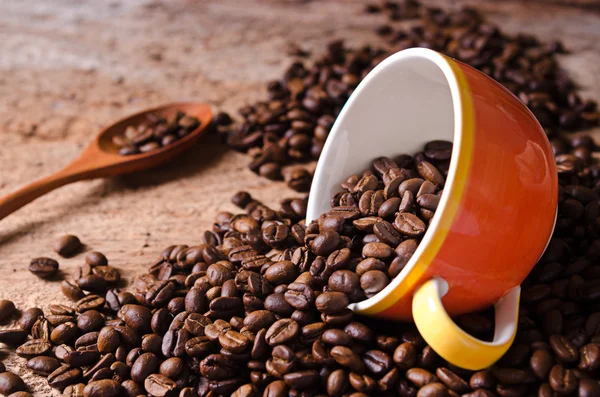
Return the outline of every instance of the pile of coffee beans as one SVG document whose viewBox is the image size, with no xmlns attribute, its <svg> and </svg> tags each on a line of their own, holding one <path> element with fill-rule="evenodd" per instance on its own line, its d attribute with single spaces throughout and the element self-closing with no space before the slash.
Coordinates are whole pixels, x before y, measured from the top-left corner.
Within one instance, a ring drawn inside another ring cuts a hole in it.
<svg viewBox="0 0 600 397">
<path fill-rule="evenodd" d="M 557 227 L 548 249 L 523 285 L 518 332 L 514 345 L 495 366 L 481 371 L 465 371 L 444 361 L 426 343 L 413 325 L 386 322 L 355 316 L 347 307 L 348 303 L 372 296 L 400 271 L 410 257 L 434 213 L 444 185 L 451 151 L 450 142 L 429 142 L 420 154 L 375 158 L 370 169 L 345 181 L 332 199 L 332 211 L 305 226 L 306 199 L 285 199 L 278 210 L 270 209 L 246 192 L 237 192 L 231 200 L 246 211 L 240 214 L 218 212 L 212 230 L 205 231 L 198 246 L 168 246 L 146 273 L 135 279 L 130 291 L 111 288 L 118 278 L 109 267 L 107 257 L 97 252 L 88 253 L 76 282 L 63 281 L 61 288 L 73 305 L 51 305 L 47 314 L 35 307 L 24 311 L 16 327 L 0 331 L 0 342 L 14 347 L 17 354 L 27 360 L 27 369 L 47 378 L 49 385 L 69 396 L 319 396 L 367 396 L 377 394 L 406 397 L 434 397 L 547 396 L 570 395 L 586 397 L 600 395 L 600 311 L 597 303 L 600 289 L 600 166 L 590 157 L 596 146 L 586 137 L 560 138 L 552 140 L 559 164 L 560 195 Z M 468 332 L 485 340 L 493 337 L 493 313 L 488 311 L 459 317 L 456 321 Z M 26 388 L 22 380 L 11 372 L 0 373 L 0 393 L 8 394 Z M 0 318 L 9 319 L 16 311 L 12 302 L 1 301 Z"/>
<path fill-rule="evenodd" d="M 281 169 L 283 165 L 318 159 L 335 117 L 357 85 L 370 70 L 393 52 L 412 47 L 430 48 L 460 60 L 484 72 L 504 85 L 522 100 L 534 113 L 549 135 L 599 125 L 600 115 L 595 102 L 581 99 L 574 84 L 558 66 L 556 54 L 565 52 L 560 42 L 545 44 L 528 35 L 509 35 L 485 20 L 475 9 L 469 8 L 451 11 L 424 6 L 413 0 L 406 0 L 401 2 L 391 1 L 368 5 L 364 11 L 372 14 L 382 13 L 387 16 L 387 23 L 377 28 L 377 33 L 385 37 L 385 49 L 366 46 L 359 49 L 346 48 L 340 40 L 331 41 L 326 54 L 311 63 L 298 59 L 285 72 L 282 78 L 268 84 L 269 99 L 240 109 L 243 120 L 234 128 L 225 128 L 226 142 L 235 149 L 248 152 L 252 158 L 249 168 L 260 175 L 272 179 L 282 179 Z M 288 186 L 298 191 L 308 191 L 310 183 L 290 184 L 287 177 Z M 395 28 L 396 21 L 413 19 L 410 27 Z M 312 176 L 304 169 L 306 179 Z"/>
<path fill-rule="evenodd" d="M 112 141 L 119 149 L 119 154 L 124 156 L 153 151 L 169 145 L 186 136 L 195 130 L 200 126 L 200 122 L 198 118 L 188 115 L 181 111 L 177 111 L 173 118 L 169 120 L 156 113 L 150 113 L 146 115 L 147 121 L 135 126 L 128 126 L 121 135 L 115 135 Z"/>
</svg>

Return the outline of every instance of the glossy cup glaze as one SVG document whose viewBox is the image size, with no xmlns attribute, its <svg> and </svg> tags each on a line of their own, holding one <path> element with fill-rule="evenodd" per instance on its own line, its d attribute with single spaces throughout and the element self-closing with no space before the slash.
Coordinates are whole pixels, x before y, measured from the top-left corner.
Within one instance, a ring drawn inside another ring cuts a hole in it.
<svg viewBox="0 0 600 397">
<path fill-rule="evenodd" d="M 442 139 L 454 142 L 451 164 L 440 204 L 418 248 L 405 268 L 388 286 L 374 297 L 350 306 L 356 313 L 396 320 L 414 321 L 425 339 L 437 353 L 453 364 L 470 369 L 481 369 L 494 363 L 511 346 L 517 325 L 520 285 L 542 254 L 551 236 L 556 218 L 558 187 L 556 167 L 551 147 L 542 128 L 529 110 L 517 98 L 495 81 L 469 66 L 431 50 L 418 48 L 401 51 L 391 56 L 376 67 L 359 85 L 336 120 L 319 161 L 312 186 L 307 215 L 308 222 L 329 210 L 329 200 L 346 176 L 363 171 L 375 157 L 420 152 L 428 141 Z M 481 310 L 492 305 L 496 306 L 496 326 L 494 342 L 485 342 L 472 337 L 455 325 L 450 316 Z"/>
</svg>

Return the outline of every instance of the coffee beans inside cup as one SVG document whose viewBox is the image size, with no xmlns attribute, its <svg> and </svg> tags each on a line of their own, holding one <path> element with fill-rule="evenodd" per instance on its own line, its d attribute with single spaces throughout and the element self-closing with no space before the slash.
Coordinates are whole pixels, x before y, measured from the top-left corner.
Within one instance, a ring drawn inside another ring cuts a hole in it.
<svg viewBox="0 0 600 397">
<path fill-rule="evenodd" d="M 114 136 L 112 141 L 119 149 L 119 154 L 124 156 L 153 151 L 169 145 L 186 136 L 192 132 L 200 126 L 200 122 L 198 118 L 188 115 L 184 112 L 178 111 L 172 118 L 168 119 L 156 113 L 150 113 L 146 115 L 146 121 L 134 126 L 127 126 L 123 134 Z"/>
</svg>

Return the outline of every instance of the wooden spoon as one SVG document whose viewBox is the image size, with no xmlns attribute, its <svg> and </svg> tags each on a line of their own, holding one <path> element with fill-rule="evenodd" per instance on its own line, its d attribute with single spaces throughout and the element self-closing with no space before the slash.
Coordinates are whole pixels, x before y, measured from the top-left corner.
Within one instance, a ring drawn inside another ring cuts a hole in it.
<svg viewBox="0 0 600 397">
<path fill-rule="evenodd" d="M 202 103 L 193 103 L 175 103 L 146 110 L 124 118 L 103 129 L 83 152 L 74 161 L 58 172 L 38 180 L 12 193 L 0 198 L 0 220 L 39 197 L 61 186 L 81 180 L 115 176 L 151 168 L 166 162 L 192 146 L 205 131 L 212 118 L 212 113 L 209 105 Z M 184 137 L 165 147 L 144 153 L 124 156 L 118 154 L 119 147 L 114 144 L 112 138 L 116 135 L 122 134 L 128 126 L 136 126 L 147 120 L 146 115 L 150 113 L 154 113 L 167 118 L 173 117 L 177 111 L 181 111 L 200 120 L 200 126 Z"/>
</svg>

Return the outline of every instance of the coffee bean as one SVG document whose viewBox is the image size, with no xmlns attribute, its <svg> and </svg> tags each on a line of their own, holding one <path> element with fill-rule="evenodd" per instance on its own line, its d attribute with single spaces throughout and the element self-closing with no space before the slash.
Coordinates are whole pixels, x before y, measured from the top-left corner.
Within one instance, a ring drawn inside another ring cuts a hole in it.
<svg viewBox="0 0 600 397">
<path fill-rule="evenodd" d="M 369 270 L 363 274 L 360 278 L 360 285 L 362 289 L 367 297 L 371 297 L 375 295 L 382 290 L 390 282 L 387 276 L 382 270 Z"/>
<path fill-rule="evenodd" d="M 276 321 L 276 317 L 269 311 L 265 310 L 258 310 L 250 313 L 244 318 L 243 323 L 249 330 L 256 332 L 263 328 L 268 328 Z"/>
<path fill-rule="evenodd" d="M 365 365 L 358 355 L 349 348 L 345 346 L 336 346 L 331 349 L 330 354 L 333 359 L 340 365 L 349 368 L 352 372 L 363 373 L 365 370 Z"/>
<path fill-rule="evenodd" d="M 380 241 L 384 243 L 388 246 L 396 247 L 400 243 L 402 239 L 401 235 L 396 230 L 390 222 L 384 221 L 380 221 L 373 226 L 373 230 L 374 234 L 378 237 Z"/>
<path fill-rule="evenodd" d="M 72 368 L 68 365 L 62 365 L 54 371 L 47 376 L 48 384 L 52 387 L 58 389 L 63 389 L 69 385 L 77 383 L 81 380 L 82 376 L 82 371 L 78 368 Z"/>
<path fill-rule="evenodd" d="M 341 311 L 346 308 L 349 303 L 347 295 L 341 292 L 325 292 L 317 297 L 315 301 L 316 307 L 318 311 L 328 314 L 333 314 Z"/>
<path fill-rule="evenodd" d="M 546 379 L 552 367 L 553 363 L 552 357 L 550 353 L 546 350 L 536 350 L 533 354 L 530 360 L 530 367 L 533 372 L 538 378 L 542 379 Z"/>
<path fill-rule="evenodd" d="M 105 299 L 97 295 L 93 294 L 90 294 L 76 302 L 76 308 L 77 312 L 82 313 L 88 310 L 96 310 L 101 308 L 105 303 Z"/>
<path fill-rule="evenodd" d="M 578 367 L 579 369 L 589 371 L 593 371 L 600 368 L 600 346 L 596 344 L 591 343 L 584 346 L 580 349 L 580 359 Z"/>
<path fill-rule="evenodd" d="M 53 343 L 58 344 L 68 343 L 73 340 L 74 340 L 78 333 L 78 329 L 75 323 L 71 322 L 67 322 L 59 325 L 51 332 L 50 338 Z"/>
<path fill-rule="evenodd" d="M 444 186 L 445 180 L 443 176 L 439 170 L 432 164 L 426 161 L 422 161 L 417 165 L 417 169 L 420 176 L 424 179 L 432 183 L 439 188 L 443 188 Z"/>
<path fill-rule="evenodd" d="M 93 266 L 92 271 L 93 275 L 100 277 L 105 280 L 106 283 L 110 284 L 114 284 L 120 281 L 120 274 L 118 270 L 110 266 Z"/>
<path fill-rule="evenodd" d="M 184 370 L 184 363 L 182 359 L 175 357 L 166 360 L 161 363 L 159 370 L 160 374 L 172 379 L 176 379 Z"/>
<path fill-rule="evenodd" d="M 27 368 L 39 375 L 46 376 L 53 372 L 61 366 L 60 362 L 56 359 L 52 357 L 44 356 L 36 356 L 38 357 L 33 357 L 27 361 Z"/>
<path fill-rule="evenodd" d="M 245 351 L 250 345 L 250 340 L 244 335 L 236 331 L 228 330 L 219 336 L 218 340 L 220 345 L 225 349 L 232 353 L 241 353 Z"/>
<path fill-rule="evenodd" d="M 30 272 L 37 276 L 41 278 L 48 278 L 54 276 L 58 272 L 59 266 L 58 262 L 54 259 L 42 257 L 32 259 L 28 268 Z"/>
<path fill-rule="evenodd" d="M 470 388 L 468 384 L 459 376 L 447 368 L 442 367 L 436 369 L 436 375 L 441 382 L 448 388 L 453 391 L 457 393 L 464 393 L 468 392 Z"/>
<path fill-rule="evenodd" d="M 600 385 L 597 380 L 586 378 L 584 378 L 579 380 L 578 396 L 583 397 L 591 397 L 596 395 L 600 395 Z"/>
<path fill-rule="evenodd" d="M 373 391 L 377 385 L 376 381 L 368 375 L 364 375 L 353 372 L 349 373 L 349 381 L 351 386 L 356 390 L 361 393 L 369 393 Z"/>
<path fill-rule="evenodd" d="M 421 236 L 425 231 L 426 227 L 423 221 L 413 214 L 406 212 L 400 212 L 397 216 L 394 222 L 394 227 L 402 234 L 410 237 L 414 237 Z"/>
<path fill-rule="evenodd" d="M 105 255 L 99 252 L 95 251 L 91 251 L 86 254 L 85 258 L 85 262 L 90 265 L 94 267 L 97 266 L 106 266 L 108 265 L 108 261 Z"/>
<path fill-rule="evenodd" d="M 445 397 L 450 395 L 448 391 L 444 385 L 435 381 L 434 383 L 430 383 L 420 388 L 417 394 L 417 397 Z"/>
<path fill-rule="evenodd" d="M 84 389 L 86 385 L 82 383 L 77 383 L 79 384 L 70 385 L 65 388 L 62 395 L 65 397 L 82 397 L 84 394 Z"/>
<path fill-rule="evenodd" d="M 36 356 L 40 355 L 44 355 L 50 352 L 52 348 L 52 344 L 48 340 L 44 339 L 32 339 L 27 341 L 20 346 L 16 350 L 16 354 L 22 357 L 27 358 Z"/>
<path fill-rule="evenodd" d="M 16 392 L 24 390 L 26 388 L 25 384 L 22 379 L 18 376 L 10 372 L 4 372 L 0 374 L 0 394 L 8 395 Z"/>
<path fill-rule="evenodd" d="M 306 284 L 296 282 L 288 285 L 287 290 L 283 296 L 284 299 L 287 304 L 292 307 L 299 310 L 307 310 L 313 303 L 315 298 L 313 290 Z M 280 309 L 267 307 L 268 303 L 269 302 L 265 301 L 265 308 L 271 311 L 277 312 L 282 310 Z"/>
<path fill-rule="evenodd" d="M 300 329 L 297 323 L 290 319 L 279 319 L 269 327 L 266 333 L 265 338 L 269 345 L 274 346 L 280 344 L 284 344 L 288 343 L 293 340 L 298 336 Z"/>
<path fill-rule="evenodd" d="M 13 346 L 18 345 L 24 341 L 27 337 L 27 331 L 20 329 L 2 329 L 0 332 L 0 343 L 2 343 Z"/>
<path fill-rule="evenodd" d="M 294 389 L 308 389 L 315 386 L 319 381 L 319 373 L 314 370 L 304 370 L 302 371 L 285 374 L 283 378 L 285 383 L 290 387 Z"/>
<path fill-rule="evenodd" d="M 311 243 L 311 248 L 314 253 L 321 256 L 326 256 L 333 252 L 340 244 L 340 238 L 339 234 L 334 231 L 330 230 L 326 230 L 319 234 Z"/>
<path fill-rule="evenodd" d="M 78 237 L 73 235 L 67 234 L 62 236 L 56 240 L 53 247 L 55 252 L 56 252 L 61 256 L 65 257 L 69 257 L 73 255 L 79 251 L 82 245 Z"/>
<path fill-rule="evenodd" d="M 230 379 L 235 370 L 235 366 L 232 361 L 228 358 L 220 354 L 212 354 L 203 359 L 200 363 L 200 371 L 202 375 L 214 380 L 221 380 Z"/>
<path fill-rule="evenodd" d="M 77 350 L 68 353 L 64 358 L 64 361 L 68 364 L 73 367 L 82 367 L 91 365 L 97 362 L 100 357 L 100 353 L 96 350 Z"/>
<path fill-rule="evenodd" d="M 551 370 L 549 376 L 549 383 L 553 390 L 561 394 L 568 394 L 574 392 L 577 387 L 578 383 L 577 379 L 575 375 L 572 370 L 566 369 L 560 365 L 554 365 Z"/>
<path fill-rule="evenodd" d="M 0 300 L 0 323 L 6 322 L 16 311 L 16 308 L 13 302 L 8 300 Z"/>
<path fill-rule="evenodd" d="M 137 382 L 142 382 L 148 377 L 152 374 L 157 373 L 159 366 L 159 361 L 157 357 L 154 353 L 143 353 L 136 359 L 131 368 L 131 379 Z"/>
<path fill-rule="evenodd" d="M 384 243 L 380 242 L 371 242 L 364 245 L 362 252 L 363 256 L 369 258 L 374 258 L 383 260 L 388 258 L 393 254 L 393 249 L 388 245 Z"/>
<path fill-rule="evenodd" d="M 268 267 L 264 275 L 267 280 L 270 283 L 274 285 L 285 284 L 291 283 L 297 276 L 296 269 L 295 265 L 290 261 L 280 261 Z"/>
<path fill-rule="evenodd" d="M 428 384 L 433 383 L 438 381 L 437 377 L 428 371 L 424 369 L 420 368 L 409 368 L 406 373 L 406 378 L 412 383 L 416 386 L 420 388 Z"/>
<path fill-rule="evenodd" d="M 150 374 L 144 381 L 144 386 L 146 391 L 150 394 L 157 397 L 165 397 L 172 391 L 176 388 L 176 383 L 172 380 L 168 378 L 163 375 L 157 374 Z"/>
<path fill-rule="evenodd" d="M 120 384 L 114 380 L 110 379 L 102 380 L 91 382 L 85 386 L 83 393 L 84 397 L 116 397 L 120 395 L 122 389 Z"/>
<path fill-rule="evenodd" d="M 552 349 L 559 358 L 563 361 L 569 363 L 575 362 L 579 360 L 579 354 L 578 350 L 569 340 L 562 336 L 556 335 L 551 335 L 549 341 Z"/>
<path fill-rule="evenodd" d="M 32 397 L 34 396 L 30 393 L 23 391 L 18 391 L 13 393 L 9 395 L 7 396 L 9 397 Z"/>
</svg>

